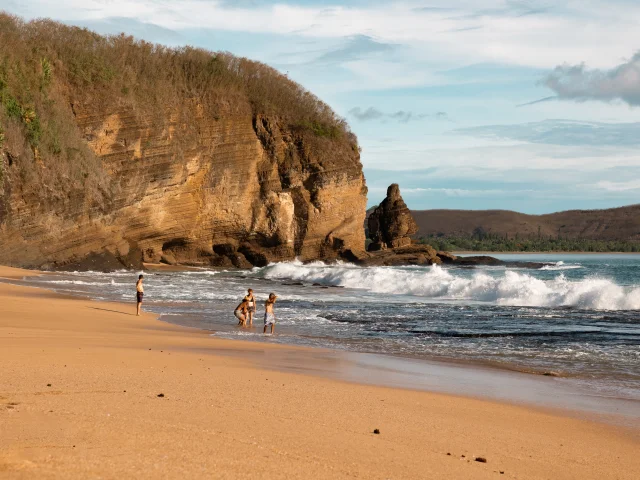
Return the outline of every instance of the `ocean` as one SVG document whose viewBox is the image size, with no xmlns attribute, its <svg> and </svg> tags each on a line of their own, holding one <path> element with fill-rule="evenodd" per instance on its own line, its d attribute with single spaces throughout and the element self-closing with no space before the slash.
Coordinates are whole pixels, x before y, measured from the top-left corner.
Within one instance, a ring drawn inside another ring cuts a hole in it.
<svg viewBox="0 0 640 480">
<path fill-rule="evenodd" d="M 212 336 L 233 339 L 272 342 L 430 360 L 440 360 L 557 376 L 596 395 L 640 401 L 640 255 L 610 254 L 501 254 L 499 259 L 548 263 L 540 269 L 493 267 L 358 267 L 347 263 L 336 264 L 288 262 L 250 270 L 197 270 L 177 272 L 145 272 L 145 309 L 160 314 L 163 321 L 210 331 Z M 110 273 L 84 272 L 60 273 L 27 279 L 26 283 L 99 300 L 130 302 L 135 310 L 135 281 L 139 272 L 121 271 Z M 253 288 L 259 304 L 253 330 L 238 328 L 232 312 L 249 288 Z M 262 336 L 262 304 L 270 292 L 278 294 L 276 336 Z"/>
</svg>

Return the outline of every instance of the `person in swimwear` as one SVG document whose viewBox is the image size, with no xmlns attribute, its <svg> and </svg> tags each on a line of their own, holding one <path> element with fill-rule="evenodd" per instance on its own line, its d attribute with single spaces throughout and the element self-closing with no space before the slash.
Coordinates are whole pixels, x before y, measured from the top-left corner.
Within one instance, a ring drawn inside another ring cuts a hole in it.
<svg viewBox="0 0 640 480">
<path fill-rule="evenodd" d="M 234 314 L 239 321 L 238 326 L 245 326 L 247 318 L 248 310 L 248 306 L 249 302 L 244 298 L 234 311 Z"/>
<path fill-rule="evenodd" d="M 141 311 L 141 307 L 143 300 L 144 293 L 143 280 L 144 277 L 141 273 L 136 283 L 136 288 L 137 310 L 137 316 L 140 316 Z"/>
<path fill-rule="evenodd" d="M 274 305 L 276 301 L 277 297 L 274 293 L 270 293 L 265 305 L 264 328 L 262 332 L 266 334 L 268 325 L 272 331 L 269 333 L 273 334 L 274 332 L 276 319 L 274 311 Z"/>
<path fill-rule="evenodd" d="M 256 310 L 256 301 L 252 289 L 248 289 L 248 293 L 244 298 L 244 300 L 248 301 L 248 311 L 247 315 L 248 325 L 252 326 L 253 322 L 253 318 Z"/>
</svg>

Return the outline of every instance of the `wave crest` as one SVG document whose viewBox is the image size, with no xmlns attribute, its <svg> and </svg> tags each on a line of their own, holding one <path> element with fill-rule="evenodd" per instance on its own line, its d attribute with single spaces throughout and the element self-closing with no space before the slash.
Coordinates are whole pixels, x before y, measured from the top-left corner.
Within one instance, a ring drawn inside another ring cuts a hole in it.
<svg viewBox="0 0 640 480">
<path fill-rule="evenodd" d="M 551 307 L 570 307 L 603 310 L 631 310 L 640 309 L 640 288 L 625 287 L 605 278 L 589 278 L 573 281 L 560 274 L 553 279 L 543 280 L 528 273 L 507 270 L 497 275 L 490 275 L 484 272 L 477 272 L 469 276 L 437 266 L 416 268 L 388 267 L 360 267 L 349 264 L 326 265 L 320 262 L 308 264 L 296 261 L 273 264 L 261 269 L 260 274 L 269 279 L 292 280 L 361 289 L 380 294 L 411 295 L 437 300 L 457 300 L 480 301 L 512 306 Z"/>
</svg>

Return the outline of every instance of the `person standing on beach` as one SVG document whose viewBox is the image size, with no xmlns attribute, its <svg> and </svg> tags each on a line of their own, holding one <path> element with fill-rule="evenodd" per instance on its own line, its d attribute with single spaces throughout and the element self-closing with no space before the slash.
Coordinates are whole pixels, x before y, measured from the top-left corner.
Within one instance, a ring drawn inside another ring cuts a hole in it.
<svg viewBox="0 0 640 480">
<path fill-rule="evenodd" d="M 256 303 L 255 298 L 253 294 L 253 291 L 250 287 L 247 294 L 244 298 L 248 303 L 248 309 L 247 313 L 248 325 L 252 326 L 253 322 L 253 318 L 256 310 Z"/>
<path fill-rule="evenodd" d="M 239 321 L 238 326 L 245 326 L 247 318 L 248 312 L 248 307 L 249 303 L 245 296 L 245 298 L 242 301 L 236 308 L 234 311 L 234 314 Z"/>
<path fill-rule="evenodd" d="M 270 325 L 271 331 L 270 333 L 273 334 L 274 332 L 276 319 L 274 311 L 274 305 L 276 301 L 277 297 L 274 293 L 270 293 L 265 305 L 264 328 L 262 332 L 266 334 L 268 325 Z"/>
<path fill-rule="evenodd" d="M 143 300 L 144 293 L 143 280 L 143 276 L 141 273 L 136 283 L 136 288 L 137 310 L 137 316 L 140 316 L 141 311 L 141 307 Z"/>
</svg>

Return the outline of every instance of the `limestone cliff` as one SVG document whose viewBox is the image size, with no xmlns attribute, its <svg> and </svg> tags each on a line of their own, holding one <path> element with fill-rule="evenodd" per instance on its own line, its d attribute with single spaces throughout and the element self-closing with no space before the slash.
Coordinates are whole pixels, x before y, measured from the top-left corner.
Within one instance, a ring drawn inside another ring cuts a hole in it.
<svg viewBox="0 0 640 480">
<path fill-rule="evenodd" d="M 343 251 L 364 249 L 363 228 L 367 192 L 355 136 L 324 104 L 292 82 L 266 66 L 230 56 L 188 49 L 177 51 L 149 45 L 124 36 L 103 38 L 89 32 L 48 22 L 25 24 L 14 18 L 0 15 L 0 192 L 0 263 L 24 266 L 112 267 L 138 266 L 141 261 L 204 265 L 232 265 L 243 267 L 299 257 L 304 260 L 337 258 Z M 17 64 L 25 81 L 16 73 Z"/>
</svg>

